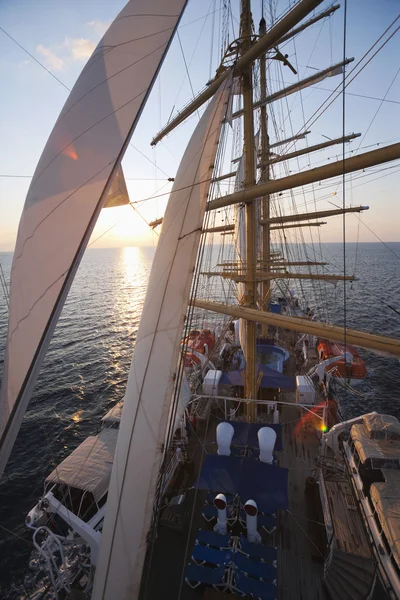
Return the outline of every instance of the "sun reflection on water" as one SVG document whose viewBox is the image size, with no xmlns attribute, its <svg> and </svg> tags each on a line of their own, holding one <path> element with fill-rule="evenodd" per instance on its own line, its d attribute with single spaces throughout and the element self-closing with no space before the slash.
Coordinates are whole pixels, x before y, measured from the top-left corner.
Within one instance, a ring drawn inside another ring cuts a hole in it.
<svg viewBox="0 0 400 600">
<path fill-rule="evenodd" d="M 141 248 L 134 246 L 128 246 L 123 248 L 123 253 L 122 251 L 123 258 L 123 262 L 127 273 L 131 270 L 136 267 L 137 268 L 141 262 L 142 256 Z"/>
<path fill-rule="evenodd" d="M 140 320 L 143 302 L 146 292 L 147 284 L 154 252 L 152 248 L 131 246 L 120 248 L 118 261 L 115 265 L 113 277 L 113 300 L 108 330 L 119 336 L 115 344 L 107 340 L 107 349 L 113 361 L 118 361 L 123 353 L 121 346 L 121 338 L 126 339 L 127 345 L 126 351 L 132 352 L 132 343 Z"/>
<path fill-rule="evenodd" d="M 83 409 L 80 409 L 74 413 L 71 418 L 75 423 L 78 423 L 82 421 L 82 417 Z"/>
</svg>

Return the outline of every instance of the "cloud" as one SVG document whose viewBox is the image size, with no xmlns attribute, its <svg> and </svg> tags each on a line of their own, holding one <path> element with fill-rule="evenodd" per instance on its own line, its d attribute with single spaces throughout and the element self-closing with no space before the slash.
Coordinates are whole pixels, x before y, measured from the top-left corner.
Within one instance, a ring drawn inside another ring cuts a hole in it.
<svg viewBox="0 0 400 600">
<path fill-rule="evenodd" d="M 66 38 L 64 43 L 65 47 L 69 50 L 70 54 L 69 58 L 74 61 L 78 61 L 87 60 L 91 55 L 96 47 L 95 43 L 88 39 L 78 38 Z"/>
<path fill-rule="evenodd" d="M 39 54 L 45 58 L 45 66 L 52 71 L 59 71 L 75 62 L 83 61 L 87 61 L 95 49 L 96 45 L 92 40 L 83 38 L 74 38 L 66 37 L 64 42 L 51 47 L 47 47 L 42 44 L 37 45 L 36 49 Z"/>
<path fill-rule="evenodd" d="M 98 35 L 103 36 L 106 31 L 109 27 L 112 21 L 108 21 L 104 22 L 100 20 L 94 20 L 89 22 L 88 21 L 87 25 L 94 29 Z"/>
<path fill-rule="evenodd" d="M 28 65 L 31 65 L 32 63 L 33 62 L 29 59 L 21 61 L 18 65 L 18 68 L 23 68 Z"/>
<path fill-rule="evenodd" d="M 49 48 L 47 48 L 40 43 L 36 48 L 37 52 L 42 55 L 45 59 L 46 66 L 51 70 L 55 71 L 63 69 L 65 65 L 64 60 L 58 56 Z"/>
</svg>

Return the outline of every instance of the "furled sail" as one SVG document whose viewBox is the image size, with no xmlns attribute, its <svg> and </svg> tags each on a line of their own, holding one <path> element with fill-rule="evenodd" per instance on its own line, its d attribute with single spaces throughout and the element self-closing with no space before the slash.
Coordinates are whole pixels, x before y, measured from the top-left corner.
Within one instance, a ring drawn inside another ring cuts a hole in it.
<svg viewBox="0 0 400 600">
<path fill-rule="evenodd" d="M 245 204 L 239 204 L 234 206 L 234 218 L 235 222 L 234 239 L 234 243 L 238 261 L 238 272 L 243 272 L 246 267 L 246 235 L 245 212 Z M 242 156 L 240 160 L 235 180 L 234 192 L 238 191 L 243 188 L 244 178 L 244 156 Z M 245 322 L 243 319 L 239 319 L 237 323 L 237 330 L 240 344 L 243 350 L 245 347 Z M 241 304 L 245 301 L 245 284 L 242 282 L 238 282 L 237 286 L 238 298 L 238 303 Z"/>
<path fill-rule="evenodd" d="M 123 171 L 122 166 L 120 166 L 113 180 L 110 188 L 107 195 L 105 203 L 103 208 L 108 208 L 121 206 L 129 204 L 129 196 Z"/>
<path fill-rule="evenodd" d="M 16 437 L 49 342 L 79 263 L 135 126 L 150 92 L 187 0 L 130 0 L 111 25 L 81 73 L 60 114 L 39 161 L 28 192 L 19 227 L 11 274 L 9 324 L 0 402 L 0 475 L 3 471 Z"/>
<path fill-rule="evenodd" d="M 206 205 L 222 122 L 225 116 L 232 78 L 228 77 L 207 108 L 194 132 L 180 164 L 166 211 L 149 281 L 127 386 L 119 436 L 112 474 L 93 597 L 96 600 L 133 600 L 138 597 L 143 563 L 146 551 L 146 537 L 150 524 L 156 484 L 162 457 L 162 451 L 170 410 L 185 318 Z"/>
<path fill-rule="evenodd" d="M 174 421 L 174 426 L 173 431 L 175 432 L 178 428 L 180 424 L 185 411 L 192 397 L 192 394 L 187 377 L 185 372 L 183 372 L 182 380 L 181 382 L 178 400 L 178 404 Z"/>
<path fill-rule="evenodd" d="M 238 261 L 238 272 L 245 272 L 246 268 L 246 219 L 245 204 L 234 205 L 234 218 L 235 222 L 234 239 L 234 243 Z M 242 154 L 236 174 L 234 189 L 235 193 L 243 188 L 245 179 L 244 164 L 244 157 Z M 239 341 L 243 351 L 245 351 L 246 345 L 245 341 L 246 329 L 245 320 L 239 319 L 237 328 L 239 337 Z M 245 303 L 245 282 L 238 282 L 237 286 L 238 294 L 238 300 L 239 304 Z M 255 165 L 257 160 L 257 152 L 259 145 L 259 133 L 257 133 L 254 139 Z M 259 224 L 261 216 L 259 209 L 261 204 L 257 203 L 257 209 L 256 218 Z M 261 228 L 257 227 L 257 248 L 259 248 L 261 241 L 259 232 Z"/>
</svg>

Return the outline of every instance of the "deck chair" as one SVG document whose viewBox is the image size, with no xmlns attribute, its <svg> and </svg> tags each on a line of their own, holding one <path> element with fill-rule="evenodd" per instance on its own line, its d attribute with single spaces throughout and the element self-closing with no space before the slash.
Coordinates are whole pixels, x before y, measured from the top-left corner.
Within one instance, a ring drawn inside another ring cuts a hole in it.
<svg viewBox="0 0 400 600">
<path fill-rule="evenodd" d="M 206 546 L 210 546 L 221 550 L 229 548 L 231 538 L 231 534 L 222 535 L 210 530 L 206 530 L 200 529 L 197 533 L 196 540 L 196 544 L 201 544 Z"/>
<path fill-rule="evenodd" d="M 190 564 L 186 567 L 185 580 L 191 588 L 195 589 L 202 584 L 214 586 L 217 589 L 221 588 L 226 589 L 227 585 L 225 578 L 225 567 L 221 566 L 216 568 L 212 568 Z"/>
<path fill-rule="evenodd" d="M 214 518 L 216 520 L 218 516 L 218 510 L 215 505 L 211 505 L 205 504 L 203 508 L 202 515 L 207 522 L 211 522 Z M 227 507 L 227 521 L 229 525 L 233 525 L 237 519 L 237 507 L 229 505 Z"/>
<path fill-rule="evenodd" d="M 247 556 L 252 558 L 256 558 L 272 564 L 276 566 L 277 558 L 277 551 L 276 547 L 266 546 L 249 542 L 246 537 L 242 534 L 240 537 L 239 544 L 237 550 Z"/>
<path fill-rule="evenodd" d="M 262 528 L 268 533 L 272 533 L 275 531 L 276 527 L 276 518 L 274 515 L 258 514 L 258 525 Z"/>
<path fill-rule="evenodd" d="M 264 529 L 268 533 L 273 533 L 276 528 L 276 520 L 275 516 L 258 513 L 257 518 L 257 527 Z M 245 509 L 241 509 L 239 513 L 239 519 L 240 525 L 244 528 L 246 528 L 246 514 L 244 510 Z"/>
<path fill-rule="evenodd" d="M 222 550 L 196 544 L 194 547 L 192 554 L 192 559 L 196 564 L 203 565 L 206 563 L 219 566 L 224 565 L 230 564 L 232 560 L 232 550 Z"/>
<path fill-rule="evenodd" d="M 202 515 L 202 516 L 207 522 L 211 522 L 212 520 L 217 518 L 217 514 L 218 514 L 217 508 L 213 505 L 205 504 L 203 508 Z"/>
<path fill-rule="evenodd" d="M 259 600 L 276 600 L 277 594 L 277 589 L 275 585 L 271 583 L 267 583 L 259 580 L 248 577 L 243 573 L 238 570 L 235 572 L 232 590 L 237 593 L 241 594 L 242 596 L 251 595 Z"/>
<path fill-rule="evenodd" d="M 266 563 L 251 559 L 238 552 L 233 555 L 233 562 L 236 568 L 250 576 L 265 580 L 276 584 L 276 568 L 271 564 Z"/>
</svg>

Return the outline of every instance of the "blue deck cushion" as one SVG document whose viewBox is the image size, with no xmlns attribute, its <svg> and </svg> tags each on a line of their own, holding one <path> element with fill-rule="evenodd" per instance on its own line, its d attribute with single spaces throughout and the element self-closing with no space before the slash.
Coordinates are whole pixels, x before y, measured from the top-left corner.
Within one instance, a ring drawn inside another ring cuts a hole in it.
<svg viewBox="0 0 400 600">
<path fill-rule="evenodd" d="M 233 561 L 235 565 L 239 570 L 244 572 L 251 576 L 264 579 L 268 581 L 272 582 L 276 580 L 276 569 L 273 565 L 250 559 L 238 552 L 233 556 Z"/>
<path fill-rule="evenodd" d="M 199 489 L 215 491 L 217 493 L 228 493 L 233 494 L 238 493 L 243 504 L 249 499 L 253 499 L 257 504 L 259 511 L 271 514 L 278 508 L 288 508 L 288 489 L 287 485 L 288 475 L 288 469 L 282 468 L 264 463 L 257 460 L 230 456 L 220 456 L 216 454 L 207 454 L 201 472 L 194 486 Z"/>
<path fill-rule="evenodd" d="M 216 519 L 218 515 L 218 511 L 216 507 L 213 505 L 209 505 L 205 504 L 202 511 L 202 516 L 207 520 L 211 520 L 212 518 Z"/>
<path fill-rule="evenodd" d="M 257 528 L 261 527 L 265 528 L 269 532 L 273 531 L 276 527 L 276 519 L 273 515 L 257 514 Z M 242 508 L 240 511 L 240 520 L 244 527 L 246 524 L 246 513 Z"/>
<path fill-rule="evenodd" d="M 197 533 L 196 543 L 207 545 L 220 549 L 227 548 L 229 544 L 231 538 L 231 534 L 222 535 L 209 530 L 204 530 L 200 529 Z"/>
<path fill-rule="evenodd" d="M 273 531 L 276 527 L 276 518 L 272 515 L 265 515 L 262 514 L 258 515 L 258 526 L 262 527 L 266 529 L 266 531 L 270 532 Z"/>
<path fill-rule="evenodd" d="M 207 521 L 211 521 L 213 518 L 218 519 L 218 510 L 215 505 L 211 505 L 205 504 L 202 511 L 202 515 Z M 229 522 L 233 519 L 237 519 L 237 510 L 233 507 L 228 505 L 227 510 L 227 517 Z"/>
<path fill-rule="evenodd" d="M 282 438 L 282 424 L 258 423 L 248 423 L 236 421 L 226 421 L 234 427 L 234 434 L 232 440 L 232 446 L 244 447 L 249 446 L 258 450 L 259 450 L 258 433 L 259 429 L 263 427 L 270 427 L 276 432 L 277 436 L 274 451 L 281 451 L 283 447 Z"/>
<path fill-rule="evenodd" d="M 260 598 L 262 600 L 275 600 L 277 594 L 276 585 L 248 577 L 239 571 L 235 571 L 235 584 L 237 589 L 244 594 L 252 595 L 256 598 Z"/>
<path fill-rule="evenodd" d="M 249 542 L 246 537 L 242 534 L 240 537 L 240 548 L 242 552 L 248 555 L 253 558 L 257 558 L 271 563 L 277 560 L 277 551 L 276 547 L 266 546 Z"/>
<path fill-rule="evenodd" d="M 258 375 L 261 371 L 263 374 L 260 385 L 261 388 L 274 389 L 280 388 L 281 390 L 290 391 L 295 391 L 296 387 L 296 381 L 294 377 L 285 375 L 274 370 L 263 364 L 258 364 L 256 367 Z M 243 386 L 243 380 L 242 373 L 240 370 L 224 371 L 219 382 L 220 385 Z"/>
<path fill-rule="evenodd" d="M 224 578 L 225 574 L 225 568 L 222 566 L 216 568 L 212 568 L 190 564 L 186 568 L 185 576 L 188 581 L 193 582 L 197 582 L 212 585 L 217 585 L 223 583 Z"/>
<path fill-rule="evenodd" d="M 266 531 L 271 531 L 275 529 L 276 525 L 276 517 L 273 515 L 265 515 L 258 513 L 257 518 L 257 527 L 265 527 Z M 246 513 L 242 508 L 240 512 L 240 520 L 246 524 Z"/>
<path fill-rule="evenodd" d="M 225 565 L 229 564 L 232 560 L 232 550 L 222 550 L 196 544 L 194 547 L 192 555 L 192 559 L 196 562 L 204 562 L 215 565 Z"/>
</svg>

